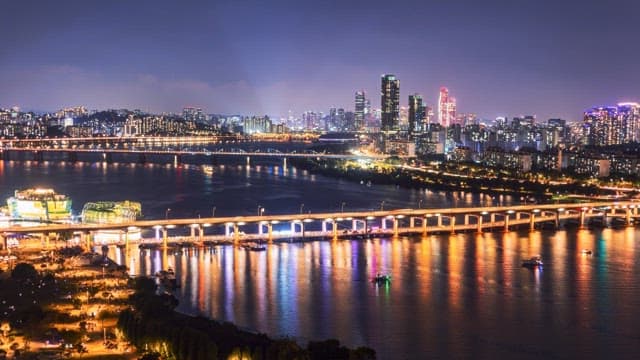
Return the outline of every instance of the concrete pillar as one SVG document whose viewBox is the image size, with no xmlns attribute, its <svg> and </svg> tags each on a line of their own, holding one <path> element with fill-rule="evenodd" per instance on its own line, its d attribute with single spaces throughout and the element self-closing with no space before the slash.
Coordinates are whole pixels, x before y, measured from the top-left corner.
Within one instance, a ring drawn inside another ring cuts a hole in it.
<svg viewBox="0 0 640 360">
<path fill-rule="evenodd" d="M 163 246 L 164 249 L 167 249 L 168 247 L 168 230 L 166 228 L 162 228 Z"/>
<path fill-rule="evenodd" d="M 585 227 L 585 212 L 586 211 L 582 210 L 580 212 L 580 229 L 584 229 Z"/>
<path fill-rule="evenodd" d="M 483 217 L 482 215 L 478 215 L 477 222 L 477 233 L 479 234 L 483 232 L 482 228 L 483 222 Z"/>
<path fill-rule="evenodd" d="M 194 226 L 190 226 L 190 236 L 192 239 L 195 238 L 195 228 Z"/>
<path fill-rule="evenodd" d="M 160 241 L 160 228 L 155 228 L 155 239 L 158 241 Z"/>
<path fill-rule="evenodd" d="M 322 232 L 325 233 L 327 232 L 327 223 L 326 221 L 322 221 Z"/>
<path fill-rule="evenodd" d="M 352 220 L 352 231 L 356 231 L 357 229 L 357 220 L 353 219 L 355 220 Z"/>
<path fill-rule="evenodd" d="M 204 240 L 204 227 L 200 226 L 198 228 L 199 237 L 199 241 L 202 243 Z"/>
<path fill-rule="evenodd" d="M 535 215 L 536 214 L 532 213 L 529 215 L 530 225 L 530 231 L 534 231 L 535 229 Z"/>
<path fill-rule="evenodd" d="M 333 234 L 333 238 L 335 241 L 338 237 L 338 233 L 337 222 L 335 220 L 332 223 L 333 228 L 332 230 Z"/>
<path fill-rule="evenodd" d="M 469 220 L 470 216 L 467 214 L 465 214 L 464 217 L 464 225 L 469 225 Z"/>
<path fill-rule="evenodd" d="M 632 225 L 631 220 L 631 214 L 632 214 L 630 209 L 626 209 L 626 213 L 625 222 L 626 226 L 630 226 Z"/>
<path fill-rule="evenodd" d="M 495 223 L 495 218 L 496 214 L 495 213 L 491 213 L 490 216 L 490 223 Z"/>
<path fill-rule="evenodd" d="M 422 231 L 424 236 L 426 236 L 427 232 L 427 219 L 428 218 L 424 217 L 422 219 Z"/>
<path fill-rule="evenodd" d="M 239 229 L 238 225 L 234 223 L 233 225 L 234 237 L 234 245 L 237 245 L 239 242 L 240 238 Z"/>
<path fill-rule="evenodd" d="M 437 225 L 438 227 L 442 227 L 442 216 L 437 216 Z"/>
<path fill-rule="evenodd" d="M 450 218 L 451 233 L 454 234 L 455 234 L 455 231 L 456 219 L 454 215 L 453 214 Z"/>
<path fill-rule="evenodd" d="M 558 211 L 556 211 L 555 216 L 555 228 L 558 229 L 560 228 L 560 212 Z"/>
<path fill-rule="evenodd" d="M 399 235 L 398 230 L 399 220 L 395 218 L 393 218 L 393 228 L 394 236 L 397 237 Z"/>
<path fill-rule="evenodd" d="M 415 219 L 414 217 L 410 217 L 410 228 L 414 228 L 415 226 Z"/>
<path fill-rule="evenodd" d="M 267 224 L 268 234 L 268 242 L 271 243 L 272 243 L 273 239 L 272 226 L 272 224 L 270 223 Z"/>
<path fill-rule="evenodd" d="M 520 220 L 521 218 L 521 214 L 523 213 L 517 212 L 516 215 L 516 220 Z"/>
<path fill-rule="evenodd" d="M 509 230 L 509 214 L 504 214 L 504 232 L 508 232 Z"/>
<path fill-rule="evenodd" d="M 295 234 L 296 233 L 295 228 L 295 223 L 293 222 L 291 222 L 290 226 L 291 230 L 290 230 L 292 234 Z"/>
<path fill-rule="evenodd" d="M 263 223 L 258 223 L 258 234 L 261 235 L 263 234 Z"/>
<path fill-rule="evenodd" d="M 381 220 L 381 228 L 384 230 L 386 230 L 387 226 L 386 225 L 386 219 L 384 216 Z"/>
</svg>

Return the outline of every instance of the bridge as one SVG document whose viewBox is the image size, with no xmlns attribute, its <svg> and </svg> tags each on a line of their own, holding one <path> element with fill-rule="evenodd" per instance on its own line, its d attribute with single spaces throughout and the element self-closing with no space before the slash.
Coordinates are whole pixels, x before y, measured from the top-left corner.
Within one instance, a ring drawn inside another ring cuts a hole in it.
<svg viewBox="0 0 640 360">
<path fill-rule="evenodd" d="M 383 159 L 390 156 L 381 154 L 330 154 L 308 150 L 294 151 L 282 151 L 274 149 L 263 143 L 264 139 L 247 136 L 225 135 L 212 136 L 150 137 L 93 137 L 71 138 L 37 139 L 20 139 L 0 140 L 0 159 L 7 160 L 11 159 L 12 154 L 23 154 L 22 159 L 29 159 L 34 161 L 55 160 L 65 160 L 71 162 L 79 161 L 79 156 L 94 155 L 91 160 L 95 161 L 96 154 L 103 161 L 109 163 L 114 162 L 114 155 L 130 155 L 121 157 L 123 162 L 130 162 L 147 163 L 154 155 L 156 161 L 163 161 L 157 158 L 169 158 L 172 163 L 179 164 L 187 157 L 203 157 L 215 162 L 218 157 L 246 157 L 248 163 L 251 157 L 264 158 L 314 158 L 337 159 Z M 261 144 L 263 148 L 248 151 L 238 148 L 251 143 Z M 291 143 L 293 137 L 287 136 L 288 141 L 277 138 L 267 138 L 269 142 Z M 295 140 L 308 142 L 309 138 L 305 136 Z M 63 154 L 63 158 L 51 154 Z"/>
<path fill-rule="evenodd" d="M 640 222 L 640 202 L 625 201 L 570 204 L 540 204 L 505 206 L 434 209 L 400 209 L 379 211 L 335 212 L 311 214 L 286 214 L 222 217 L 143 220 L 124 223 L 102 224 L 52 224 L 29 226 L 11 225 L 0 229 L 0 237 L 6 248 L 7 238 L 21 234 L 39 235 L 42 247 L 50 248 L 50 239 L 56 239 L 62 234 L 76 234 L 81 244 L 89 249 L 98 244 L 93 240 L 96 234 L 106 231 L 116 232 L 119 237 L 115 242 L 128 247 L 131 243 L 144 242 L 166 247 L 173 243 L 187 242 L 202 245 L 207 242 L 240 244 L 247 241 L 272 241 L 280 239 L 303 239 L 307 238 L 336 239 L 343 237 L 352 238 L 376 236 L 398 236 L 402 234 L 420 234 L 425 235 L 437 233 L 479 232 L 494 230 L 509 231 L 515 228 L 525 227 L 533 232 L 542 223 L 555 228 L 572 223 L 581 228 L 586 227 L 591 222 L 604 226 L 612 225 L 631 226 Z M 142 230 L 155 230 L 155 237 L 137 240 L 130 239 L 129 233 Z M 179 228 L 188 229 L 190 235 L 182 236 L 175 234 Z M 286 227 L 288 231 L 274 231 L 274 226 Z M 225 230 L 223 234 L 213 234 L 211 229 Z M 242 230 L 256 229 L 253 233 L 247 234 Z"/>
</svg>

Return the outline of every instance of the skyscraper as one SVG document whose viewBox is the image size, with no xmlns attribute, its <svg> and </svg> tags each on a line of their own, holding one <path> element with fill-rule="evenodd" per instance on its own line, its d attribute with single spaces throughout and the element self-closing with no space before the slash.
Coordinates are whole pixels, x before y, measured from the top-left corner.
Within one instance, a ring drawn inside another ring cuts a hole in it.
<svg viewBox="0 0 640 360">
<path fill-rule="evenodd" d="M 365 99 L 365 92 L 363 90 L 355 92 L 355 107 L 354 126 L 356 131 L 361 131 L 364 125 L 365 107 L 366 100 Z"/>
<path fill-rule="evenodd" d="M 451 125 L 455 121 L 456 117 L 456 102 L 455 98 L 449 96 L 449 90 L 445 87 L 441 87 L 439 95 L 438 112 L 438 120 L 441 125 L 446 127 Z"/>
<path fill-rule="evenodd" d="M 621 103 L 615 106 L 592 108 L 585 112 L 584 125 L 585 133 L 589 145 L 613 145 L 634 142 L 640 140 L 640 104 L 634 103 Z"/>
<path fill-rule="evenodd" d="M 419 132 L 423 130 L 423 123 L 426 117 L 426 108 L 423 102 L 422 96 L 416 93 L 417 94 L 409 95 L 408 115 L 409 129 L 410 134 L 414 133 L 418 131 Z"/>
<path fill-rule="evenodd" d="M 400 95 L 400 83 L 398 79 L 396 79 L 394 75 L 388 74 L 382 75 L 381 84 L 381 131 L 395 131 L 399 129 L 399 117 Z"/>
</svg>

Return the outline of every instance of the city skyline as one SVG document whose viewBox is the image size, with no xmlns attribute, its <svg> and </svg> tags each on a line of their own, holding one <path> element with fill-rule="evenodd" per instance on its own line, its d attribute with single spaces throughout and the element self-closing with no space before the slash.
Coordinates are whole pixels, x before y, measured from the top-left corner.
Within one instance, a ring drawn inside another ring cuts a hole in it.
<svg viewBox="0 0 640 360">
<path fill-rule="evenodd" d="M 0 56 L 0 106 L 49 111 L 62 107 L 82 104 L 92 108 L 138 108 L 152 112 L 178 112 L 185 106 L 201 107 L 209 113 L 267 114 L 284 117 L 291 109 L 295 114 L 334 107 L 353 109 L 353 93 L 363 89 L 377 106 L 380 75 L 390 73 L 402 81 L 400 105 L 406 107 L 409 94 L 420 93 L 428 106 L 437 105 L 438 88 L 446 85 L 459 101 L 458 112 L 472 112 L 485 119 L 534 113 L 539 119 L 554 118 L 580 120 L 584 111 L 594 106 L 637 100 L 639 73 L 632 71 L 638 50 L 633 46 L 633 24 L 623 20 L 624 13 L 640 10 L 640 4 L 622 0 L 601 4 L 580 2 L 580 6 L 544 1 L 533 4 L 511 4 L 496 0 L 480 3 L 462 1 L 452 5 L 401 1 L 389 6 L 380 1 L 321 4 L 302 4 L 282 0 L 263 5 L 253 1 L 213 4 L 196 1 L 183 5 L 143 1 L 133 3 L 116 1 L 105 4 L 70 1 L 59 3 L 38 3 L 31 1 L 10 4 L 0 17 L 0 41 L 4 43 Z M 616 49 L 617 57 L 599 49 L 601 43 Z M 607 27 L 588 26 L 595 18 Z"/>
</svg>

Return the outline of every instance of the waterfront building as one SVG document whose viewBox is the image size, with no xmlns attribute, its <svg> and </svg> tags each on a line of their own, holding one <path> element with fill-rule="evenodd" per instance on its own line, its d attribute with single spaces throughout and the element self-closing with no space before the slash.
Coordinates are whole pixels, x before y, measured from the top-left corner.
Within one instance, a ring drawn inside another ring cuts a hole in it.
<svg viewBox="0 0 640 360">
<path fill-rule="evenodd" d="M 117 202 L 105 201 L 99 202 L 90 202 L 85 204 L 82 210 L 81 216 L 84 223 L 102 224 L 123 223 L 134 221 L 141 216 L 141 206 L 140 202 L 126 201 Z"/>
<path fill-rule="evenodd" d="M 381 76 L 381 131 L 396 131 L 399 129 L 400 115 L 399 113 L 400 109 L 400 82 L 394 75 L 386 74 Z"/>
<path fill-rule="evenodd" d="M 13 218 L 46 221 L 70 220 L 72 215 L 71 210 L 71 199 L 62 194 L 58 194 L 52 189 L 34 188 L 36 189 L 28 189 L 20 191 L 16 190 L 14 196 L 7 199 L 8 211 Z"/>
</svg>

